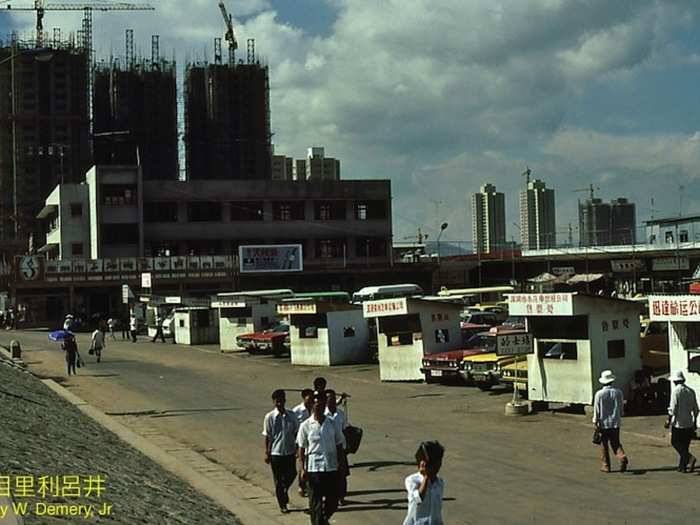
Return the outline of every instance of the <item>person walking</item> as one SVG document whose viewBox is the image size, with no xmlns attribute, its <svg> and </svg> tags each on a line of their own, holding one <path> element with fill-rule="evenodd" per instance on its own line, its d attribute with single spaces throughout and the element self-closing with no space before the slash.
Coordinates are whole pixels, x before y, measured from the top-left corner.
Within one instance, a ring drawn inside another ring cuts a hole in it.
<svg viewBox="0 0 700 525">
<path fill-rule="evenodd" d="M 66 360 L 67 366 L 67 372 L 70 377 L 71 374 L 76 375 L 76 363 L 78 356 L 78 347 L 75 338 L 72 334 L 66 336 L 62 344 L 62 349 L 65 353 Z"/>
<path fill-rule="evenodd" d="M 310 417 L 312 413 L 314 401 L 314 390 L 306 388 L 301 391 L 302 402 L 294 407 L 292 410 L 296 417 L 299 425 L 300 425 Z M 301 497 L 306 497 L 307 495 L 306 491 L 307 485 L 306 481 L 302 479 L 300 473 L 298 485 L 298 492 Z"/>
<path fill-rule="evenodd" d="M 673 384 L 668 412 L 668 418 L 664 425 L 666 429 L 671 428 L 671 443 L 679 456 L 678 472 L 693 472 L 696 464 L 696 458 L 689 451 L 690 444 L 695 432 L 697 419 L 699 411 L 695 391 L 685 384 L 685 378 L 682 371 L 676 370 L 671 377 Z"/>
<path fill-rule="evenodd" d="M 404 480 L 408 498 L 408 510 L 403 525 L 420 525 L 424 524 L 437 525 L 444 525 L 442 514 L 442 506 L 445 482 L 438 475 L 444 455 L 444 448 L 438 441 L 429 441 L 421 443 L 415 454 L 415 458 L 418 465 L 418 472 L 410 475 Z"/>
<path fill-rule="evenodd" d="M 107 322 L 107 324 L 110 336 L 113 341 L 116 341 L 115 331 L 117 328 L 119 324 L 119 320 L 115 317 L 110 317 Z"/>
<path fill-rule="evenodd" d="M 343 468 L 343 437 L 338 428 L 330 419 L 325 416 L 326 402 L 325 392 L 314 392 L 312 416 L 302 423 L 299 429 L 297 437 L 297 444 L 299 448 L 301 479 L 308 483 L 308 490 L 311 525 L 328 525 L 330 518 L 338 508 L 337 479 L 338 471 Z"/>
<path fill-rule="evenodd" d="M 129 325 L 131 338 L 133 343 L 137 343 L 137 337 L 138 321 L 137 319 L 133 314 L 130 319 Z"/>
<path fill-rule="evenodd" d="M 128 340 L 130 337 L 130 319 L 128 315 L 123 315 L 119 323 L 121 327 L 122 340 Z"/>
<path fill-rule="evenodd" d="M 286 395 L 284 390 L 279 389 L 272 392 L 272 398 L 274 409 L 265 415 L 263 423 L 263 431 L 265 451 L 264 461 L 271 466 L 275 488 L 276 497 L 281 513 L 289 512 L 287 505 L 289 501 L 288 490 L 296 478 L 296 437 L 299 427 L 296 415 L 292 411 L 285 408 Z"/>
<path fill-rule="evenodd" d="M 102 351 L 105 347 L 105 336 L 103 331 L 98 327 L 92 334 L 91 347 L 92 353 L 94 353 L 98 364 L 101 360 L 101 355 Z"/>
<path fill-rule="evenodd" d="M 599 381 L 603 386 L 594 396 L 593 411 L 593 423 L 601 438 L 600 446 L 601 472 L 610 473 L 610 460 L 609 447 L 613 452 L 618 458 L 620 463 L 620 472 L 626 472 L 629 461 L 620 441 L 620 430 L 622 413 L 624 401 L 623 394 L 620 389 L 613 386 L 616 377 L 611 370 L 604 370 L 601 374 Z"/>
<path fill-rule="evenodd" d="M 162 343 L 166 343 L 163 330 L 163 320 L 162 316 L 158 313 L 155 320 L 156 326 L 156 332 L 152 340 L 153 343 L 155 343 L 159 336 L 161 339 Z"/>
<path fill-rule="evenodd" d="M 347 494 L 347 478 L 350 474 L 349 467 L 347 460 L 347 440 L 345 436 L 345 429 L 347 425 L 347 421 L 344 411 L 337 406 L 336 392 L 330 388 L 325 391 L 326 397 L 326 405 L 325 415 L 335 424 L 343 438 L 343 448 L 342 453 L 344 461 L 343 462 L 344 468 L 338 472 L 338 498 L 341 505 L 345 505 L 345 498 Z"/>
</svg>

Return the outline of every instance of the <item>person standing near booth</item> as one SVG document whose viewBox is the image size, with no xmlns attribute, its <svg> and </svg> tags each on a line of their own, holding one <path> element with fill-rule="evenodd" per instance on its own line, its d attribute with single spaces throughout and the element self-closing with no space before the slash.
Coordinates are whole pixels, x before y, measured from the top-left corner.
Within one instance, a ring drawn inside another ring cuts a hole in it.
<svg viewBox="0 0 700 525">
<path fill-rule="evenodd" d="M 695 432 L 697 419 L 699 411 L 696 395 L 694 390 L 686 385 L 683 372 L 679 370 L 673 373 L 671 379 L 674 384 L 668 409 L 668 418 L 663 427 L 671 429 L 671 443 L 673 447 L 679 454 L 678 472 L 693 472 L 696 464 L 696 458 L 689 451 L 690 444 Z"/>
<path fill-rule="evenodd" d="M 624 400 L 622 391 L 612 385 L 617 378 L 611 370 L 603 370 L 598 382 L 604 386 L 595 394 L 593 406 L 593 422 L 596 429 L 600 434 L 600 444 L 601 472 L 610 473 L 610 460 L 609 447 L 620 461 L 620 472 L 626 472 L 629 461 L 620 441 L 620 429 Z"/>
</svg>

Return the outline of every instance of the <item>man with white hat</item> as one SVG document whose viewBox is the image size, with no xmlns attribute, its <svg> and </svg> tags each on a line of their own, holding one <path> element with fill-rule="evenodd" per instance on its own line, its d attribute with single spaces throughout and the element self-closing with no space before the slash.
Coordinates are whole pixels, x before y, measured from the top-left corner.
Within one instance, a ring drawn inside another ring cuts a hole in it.
<svg viewBox="0 0 700 525">
<path fill-rule="evenodd" d="M 695 432 L 697 418 L 699 411 L 695 391 L 685 384 L 685 378 L 682 371 L 678 370 L 672 374 L 671 379 L 674 385 L 671 394 L 668 410 L 668 419 L 663 427 L 667 428 L 671 427 L 671 442 L 673 447 L 679 454 L 678 472 L 693 472 L 697 460 L 689 451 L 690 443 Z"/>
<path fill-rule="evenodd" d="M 620 472 L 625 472 L 629 462 L 624 450 L 620 441 L 620 431 L 622 412 L 624 401 L 622 391 L 612 385 L 616 378 L 612 370 L 604 370 L 601 374 L 599 381 L 604 386 L 595 394 L 593 406 L 593 422 L 601 437 L 600 447 L 601 467 L 601 472 L 610 472 L 610 461 L 609 446 L 620 461 Z"/>
</svg>

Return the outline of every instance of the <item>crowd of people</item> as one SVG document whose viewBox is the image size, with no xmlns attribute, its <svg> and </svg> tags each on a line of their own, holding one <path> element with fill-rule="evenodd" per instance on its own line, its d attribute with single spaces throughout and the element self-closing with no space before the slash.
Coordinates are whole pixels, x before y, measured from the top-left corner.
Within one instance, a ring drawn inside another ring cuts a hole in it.
<svg viewBox="0 0 700 525">
<path fill-rule="evenodd" d="M 350 474 L 348 462 L 348 451 L 357 449 L 348 442 L 355 438 L 349 430 L 346 415 L 338 405 L 348 395 L 328 388 L 325 378 L 319 377 L 314 380 L 313 387 L 301 390 L 302 401 L 291 410 L 286 408 L 286 392 L 278 388 L 271 395 L 274 408 L 263 419 L 264 461 L 271 466 L 277 502 L 282 513 L 289 513 L 289 490 L 296 480 L 300 496 L 308 496 L 311 525 L 326 525 L 339 506 L 344 504 L 347 493 L 347 479 Z M 416 525 L 421 523 L 442 524 L 442 497 L 445 483 L 438 475 L 445 449 L 436 441 L 421 443 L 415 455 L 419 471 L 405 478 L 408 503 L 408 512 L 403 525 Z M 299 468 L 297 476 L 297 461 Z"/>
</svg>

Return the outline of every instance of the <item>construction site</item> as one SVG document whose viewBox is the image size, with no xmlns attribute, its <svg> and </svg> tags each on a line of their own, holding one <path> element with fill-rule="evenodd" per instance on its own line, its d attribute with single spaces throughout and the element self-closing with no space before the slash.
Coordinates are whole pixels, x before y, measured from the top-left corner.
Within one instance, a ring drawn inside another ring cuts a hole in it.
<svg viewBox="0 0 700 525">
<path fill-rule="evenodd" d="M 268 67 L 255 56 L 255 40 L 247 39 L 244 57 L 237 59 L 232 17 L 221 0 L 218 6 L 224 20 L 224 38 L 215 38 L 212 61 L 185 63 L 183 95 L 178 95 L 177 62 L 161 57 L 159 35 L 150 35 L 151 57 L 137 56 L 134 51 L 134 30 L 125 29 L 124 56 L 96 57 L 93 45 L 93 11 L 140 11 L 155 10 L 150 4 L 111 3 L 55 4 L 37 0 L 26 5 L 0 1 L 0 8 L 10 12 L 28 11 L 36 14 L 36 29 L 32 35 L 22 38 L 15 32 L 0 44 L 0 116 L 4 124 L 0 129 L 0 257 L 9 257 L 42 245 L 43 228 L 35 217 L 49 194 L 58 183 L 80 182 L 91 165 L 140 165 L 144 180 L 238 180 L 271 178 L 271 144 Z M 44 29 L 44 17 L 48 11 L 82 11 L 82 26 L 73 32 L 54 27 L 50 33 Z M 223 60 L 222 39 L 228 44 L 228 56 Z M 178 107 L 183 109 L 184 122 L 179 122 Z"/>
</svg>

